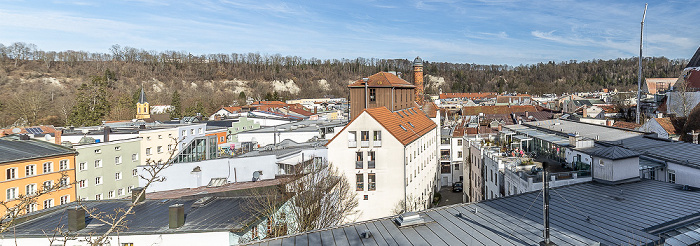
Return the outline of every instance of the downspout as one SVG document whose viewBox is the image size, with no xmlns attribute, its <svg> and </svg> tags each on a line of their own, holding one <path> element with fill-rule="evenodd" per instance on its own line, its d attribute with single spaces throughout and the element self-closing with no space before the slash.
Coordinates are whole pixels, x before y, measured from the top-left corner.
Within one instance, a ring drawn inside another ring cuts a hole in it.
<svg viewBox="0 0 700 246">
<path fill-rule="evenodd" d="M 406 205 L 408 201 L 407 200 L 407 184 L 406 171 L 406 167 L 407 163 L 406 162 L 407 158 L 405 158 L 406 148 L 408 146 L 404 146 L 403 153 L 404 158 L 403 173 L 404 174 L 403 177 L 404 177 L 403 181 L 404 185 L 404 198 L 403 209 L 404 213 L 407 212 L 407 208 L 406 210 L 407 205 Z"/>
<path fill-rule="evenodd" d="M 368 107 L 369 102 L 367 101 L 369 100 L 368 95 L 368 78 L 363 78 L 364 83 L 365 87 L 365 102 L 364 109 L 367 109 Z"/>
</svg>

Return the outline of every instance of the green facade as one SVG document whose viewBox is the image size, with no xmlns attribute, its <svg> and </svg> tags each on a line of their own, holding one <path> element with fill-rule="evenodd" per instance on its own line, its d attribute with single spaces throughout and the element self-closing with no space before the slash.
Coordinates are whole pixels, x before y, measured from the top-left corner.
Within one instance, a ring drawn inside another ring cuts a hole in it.
<svg viewBox="0 0 700 246">
<path fill-rule="evenodd" d="M 77 196 L 81 199 L 89 200 L 104 199 L 116 199 L 125 198 L 130 196 L 130 189 L 139 185 L 139 177 L 134 175 L 141 158 L 140 149 L 141 137 L 107 142 L 79 145 L 73 146 L 78 152 L 76 159 L 76 190 Z M 98 176 L 101 184 L 97 183 Z"/>
<path fill-rule="evenodd" d="M 260 124 L 256 123 L 252 120 L 251 120 L 246 117 L 239 117 L 237 122 L 233 122 L 231 127 L 228 128 L 228 137 L 229 141 L 227 142 L 238 142 L 237 133 L 261 128 Z"/>
</svg>

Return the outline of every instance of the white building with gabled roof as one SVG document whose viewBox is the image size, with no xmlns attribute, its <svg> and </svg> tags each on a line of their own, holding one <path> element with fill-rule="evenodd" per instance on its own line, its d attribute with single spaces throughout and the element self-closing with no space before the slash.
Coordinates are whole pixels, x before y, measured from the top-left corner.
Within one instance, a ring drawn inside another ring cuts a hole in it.
<svg viewBox="0 0 700 246">
<path fill-rule="evenodd" d="M 439 128 L 424 112 L 417 108 L 409 108 L 392 112 L 384 106 L 364 110 L 344 128 L 327 144 L 329 162 L 336 167 L 346 176 L 351 185 L 356 190 L 359 203 L 357 220 L 361 221 L 394 215 L 403 211 L 414 211 L 429 208 L 437 180 L 438 168 L 438 158 L 437 147 L 439 143 Z"/>
</svg>

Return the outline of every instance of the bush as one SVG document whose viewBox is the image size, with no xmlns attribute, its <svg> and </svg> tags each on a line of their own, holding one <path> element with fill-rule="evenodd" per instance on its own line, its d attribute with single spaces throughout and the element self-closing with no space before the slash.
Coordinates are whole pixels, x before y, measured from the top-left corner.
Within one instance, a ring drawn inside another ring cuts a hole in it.
<svg viewBox="0 0 700 246">
<path fill-rule="evenodd" d="M 440 202 L 441 198 L 441 194 L 439 192 L 435 192 L 434 195 L 433 199 L 433 203 L 435 206 Z"/>
</svg>

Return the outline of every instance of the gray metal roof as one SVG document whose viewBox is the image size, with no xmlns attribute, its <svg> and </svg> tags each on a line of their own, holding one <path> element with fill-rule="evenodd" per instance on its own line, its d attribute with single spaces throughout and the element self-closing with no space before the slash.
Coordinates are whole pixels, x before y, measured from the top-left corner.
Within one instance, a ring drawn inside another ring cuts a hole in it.
<svg viewBox="0 0 700 246">
<path fill-rule="evenodd" d="M 65 147 L 47 142 L 32 139 L 28 140 L 21 140 L 15 135 L 0 138 L 0 163 L 39 158 L 76 153 L 76 151 L 70 148 Z"/>
<path fill-rule="evenodd" d="M 197 207 L 192 206 L 198 199 L 181 199 L 147 200 L 143 203 L 136 206 L 133 214 L 126 216 L 127 226 L 119 235 L 181 233 L 222 231 L 243 232 L 258 218 L 250 208 L 255 201 L 249 198 L 241 197 L 233 197 L 229 198 L 217 198 L 205 205 Z M 75 202 L 51 208 L 54 211 L 18 225 L 5 234 L 5 237 L 45 237 L 45 232 L 52 231 L 58 227 L 68 228 L 68 208 L 76 206 Z M 131 200 L 104 200 L 102 201 L 82 201 L 87 209 L 92 209 L 109 214 L 114 213 L 115 209 L 122 208 L 127 209 Z M 175 229 L 169 229 L 168 207 L 175 204 L 183 204 L 186 217 L 184 225 Z M 82 237 L 92 234 L 103 234 L 110 227 L 86 214 L 86 228 L 78 231 L 76 237 Z"/>
<path fill-rule="evenodd" d="M 504 198 L 490 200 L 478 203 L 454 205 L 417 212 L 428 221 L 433 221 L 423 225 L 404 227 L 398 227 L 391 217 L 356 223 L 251 243 L 253 245 L 513 245 L 537 245 L 542 239 L 542 197 L 537 191 Z M 650 227 L 667 225 L 673 220 L 690 216 L 700 210 L 700 192 L 683 191 L 673 184 L 649 180 L 613 186 L 592 182 L 552 189 L 550 208 L 551 239 L 558 245 L 590 245 L 599 242 L 603 245 L 641 245 L 654 242 L 659 237 L 648 232 Z M 366 231 L 371 231 L 371 237 L 366 239 L 359 236 Z"/>
<path fill-rule="evenodd" d="M 630 158 L 639 156 L 639 153 L 621 147 L 615 146 L 610 146 L 612 147 L 607 147 L 599 148 L 591 153 L 592 155 L 608 159 L 615 160 Z"/>
</svg>

